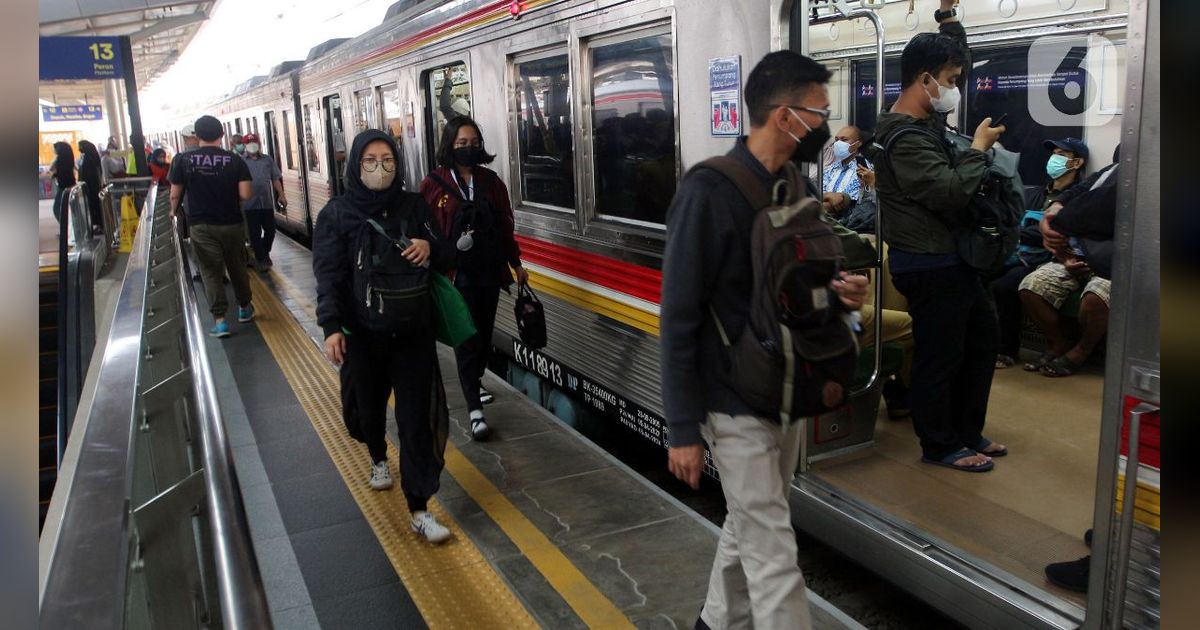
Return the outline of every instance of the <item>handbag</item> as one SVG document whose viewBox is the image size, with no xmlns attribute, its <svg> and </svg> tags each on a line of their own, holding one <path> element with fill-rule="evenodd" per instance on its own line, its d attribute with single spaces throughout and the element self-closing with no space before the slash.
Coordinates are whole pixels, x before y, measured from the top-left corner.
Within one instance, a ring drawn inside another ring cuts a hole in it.
<svg viewBox="0 0 1200 630">
<path fill-rule="evenodd" d="M 531 349 L 541 349 L 547 344 L 547 330 L 543 305 L 532 290 L 526 283 L 521 283 L 519 287 L 514 309 L 517 327 L 522 343 Z"/>
<path fill-rule="evenodd" d="M 451 347 L 457 347 L 475 335 L 477 331 L 468 307 L 462 295 L 447 277 L 440 273 L 433 272 L 430 286 L 434 304 L 435 333 L 437 340 Z"/>
</svg>

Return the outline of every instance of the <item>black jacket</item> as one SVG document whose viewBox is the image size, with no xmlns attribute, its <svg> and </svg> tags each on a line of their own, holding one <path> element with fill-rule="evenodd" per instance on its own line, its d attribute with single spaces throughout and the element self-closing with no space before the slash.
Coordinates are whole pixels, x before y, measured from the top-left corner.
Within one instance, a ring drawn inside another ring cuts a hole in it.
<svg viewBox="0 0 1200 630">
<path fill-rule="evenodd" d="M 683 446 L 701 443 L 700 426 L 709 411 L 731 414 L 756 414 L 724 381 L 726 355 L 708 308 L 713 307 L 727 331 L 741 331 L 748 317 L 753 275 L 750 242 L 755 212 L 738 188 L 719 172 L 703 169 L 688 174 L 680 184 L 666 215 L 667 237 L 663 264 L 660 335 L 662 393 L 671 446 Z M 744 163 L 770 188 L 782 175 L 770 173 L 748 150 L 744 136 L 727 155 Z"/>
</svg>

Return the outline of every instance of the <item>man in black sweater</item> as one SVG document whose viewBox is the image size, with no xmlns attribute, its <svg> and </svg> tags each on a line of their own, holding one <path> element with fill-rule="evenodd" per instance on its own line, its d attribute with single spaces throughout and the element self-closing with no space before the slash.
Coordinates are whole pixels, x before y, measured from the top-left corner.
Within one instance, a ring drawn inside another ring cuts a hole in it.
<svg viewBox="0 0 1200 630">
<path fill-rule="evenodd" d="M 667 212 L 667 241 L 664 261 L 661 316 L 662 387 L 669 432 L 669 468 L 678 478 L 697 488 L 704 464 L 704 440 L 709 444 L 729 507 L 710 579 L 708 595 L 698 627 L 728 628 L 752 624 L 757 628 L 811 628 L 803 577 L 796 562 L 797 547 L 786 492 L 798 461 L 801 423 L 780 424 L 777 414 L 767 419 L 754 412 L 727 383 L 726 356 L 712 317 L 719 317 L 727 331 L 741 331 L 749 315 L 752 283 L 751 229 L 756 212 L 735 185 L 715 170 L 699 169 L 685 177 Z M 749 137 L 740 138 L 727 155 L 743 163 L 769 188 L 783 177 L 787 160 L 815 161 L 828 137 L 828 70 L 814 61 L 788 50 L 768 54 L 751 72 L 744 91 L 751 128 Z M 842 274 L 832 284 L 847 308 L 859 309 L 866 294 L 867 278 Z"/>
</svg>

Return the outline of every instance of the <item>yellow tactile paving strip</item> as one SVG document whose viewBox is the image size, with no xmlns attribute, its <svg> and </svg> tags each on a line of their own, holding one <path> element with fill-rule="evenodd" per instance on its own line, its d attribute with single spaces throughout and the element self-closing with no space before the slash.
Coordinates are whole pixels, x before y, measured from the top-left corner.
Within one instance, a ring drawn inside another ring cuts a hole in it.
<svg viewBox="0 0 1200 630">
<path fill-rule="evenodd" d="M 373 492 L 364 480 L 369 476 L 367 448 L 346 435 L 342 421 L 337 373 L 293 319 L 276 296 L 255 274 L 251 274 L 259 329 L 355 499 L 365 515 L 410 596 L 431 628 L 535 628 L 538 624 L 463 531 L 434 498 L 429 508 L 453 533 L 453 539 L 440 547 L 427 544 L 409 530 L 409 512 L 396 492 Z M 446 443 L 446 469 L 493 520 L 584 622 L 594 628 L 633 628 L 628 618 L 580 572 L 568 558 L 533 524 L 452 444 Z M 389 443 L 389 461 L 399 461 L 398 451 Z"/>
</svg>

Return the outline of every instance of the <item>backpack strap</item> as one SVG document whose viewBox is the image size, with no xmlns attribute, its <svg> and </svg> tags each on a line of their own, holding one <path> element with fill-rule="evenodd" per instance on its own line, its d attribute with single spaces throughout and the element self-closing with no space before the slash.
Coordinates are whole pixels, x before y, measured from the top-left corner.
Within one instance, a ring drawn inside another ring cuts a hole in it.
<svg viewBox="0 0 1200 630">
<path fill-rule="evenodd" d="M 465 202 L 466 201 L 461 192 L 456 186 L 453 186 L 435 172 L 433 170 L 427 175 L 446 192 L 453 196 L 461 202 Z"/>
<path fill-rule="evenodd" d="M 875 143 L 875 147 L 880 150 L 889 167 L 888 172 L 894 186 L 899 190 L 900 186 L 895 174 L 892 158 L 892 150 L 900 138 L 909 134 L 920 134 L 933 139 L 946 155 L 947 159 L 952 161 L 952 156 L 947 147 L 945 139 L 939 136 L 934 132 L 923 126 L 912 124 L 906 124 L 898 127 L 889 134 L 883 145 Z"/>
<path fill-rule="evenodd" d="M 406 218 L 401 218 L 401 235 L 397 238 L 393 237 L 373 218 L 366 220 L 367 224 L 386 239 L 394 243 L 398 243 L 405 248 L 410 247 L 412 244 L 407 235 L 408 224 Z"/>
<path fill-rule="evenodd" d="M 722 175 L 735 186 L 755 211 L 760 210 L 771 205 L 772 199 L 771 192 L 766 189 L 756 175 L 745 164 L 729 156 L 714 156 L 693 167 L 692 172 L 704 168 L 716 171 Z"/>
</svg>

